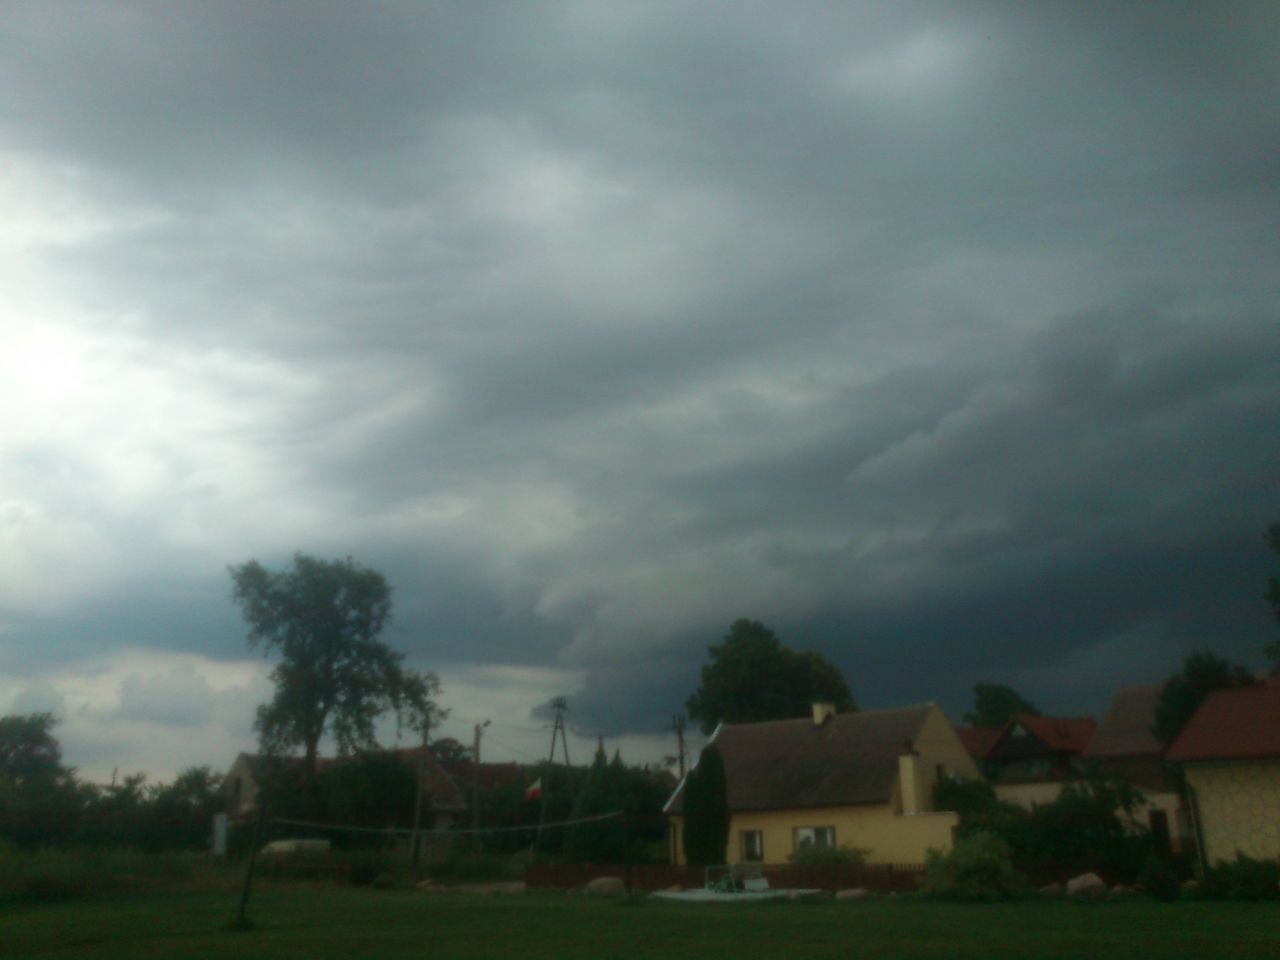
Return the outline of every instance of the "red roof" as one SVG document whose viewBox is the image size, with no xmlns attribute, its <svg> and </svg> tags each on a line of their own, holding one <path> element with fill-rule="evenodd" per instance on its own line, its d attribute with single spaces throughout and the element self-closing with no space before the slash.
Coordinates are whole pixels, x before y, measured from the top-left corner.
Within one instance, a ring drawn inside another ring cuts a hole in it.
<svg viewBox="0 0 1280 960">
<path fill-rule="evenodd" d="M 1087 748 L 1097 727 L 1097 722 L 1092 717 L 1066 718 L 1045 717 L 1027 713 L 1019 713 L 1012 718 L 1025 729 L 1040 739 L 1055 752 L 1080 753 Z"/>
<path fill-rule="evenodd" d="M 1280 758 L 1280 682 L 1273 680 L 1256 686 L 1219 690 L 1211 693 L 1172 744 L 1167 754 L 1168 759 L 1180 762 L 1215 760 Z"/>
<path fill-rule="evenodd" d="M 986 759 L 992 749 L 998 741 L 1005 727 L 993 727 L 963 726 L 955 728 L 956 732 L 969 754 L 976 760 Z"/>
</svg>

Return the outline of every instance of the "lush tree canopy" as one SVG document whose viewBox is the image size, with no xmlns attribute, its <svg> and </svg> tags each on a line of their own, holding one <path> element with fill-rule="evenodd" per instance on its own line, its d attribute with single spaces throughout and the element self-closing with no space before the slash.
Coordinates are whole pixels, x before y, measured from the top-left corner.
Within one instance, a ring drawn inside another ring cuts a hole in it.
<svg viewBox="0 0 1280 960">
<path fill-rule="evenodd" d="M 1007 685 L 980 683 L 973 686 L 974 702 L 974 711 L 964 715 L 964 723 L 976 726 L 993 728 L 1002 726 L 1016 713 L 1039 714 L 1039 709 Z"/>
<path fill-rule="evenodd" d="M 1251 685 L 1257 681 L 1252 673 L 1242 666 L 1233 665 L 1205 650 L 1192 652 L 1184 661 L 1183 669 L 1165 682 L 1157 708 L 1153 733 L 1165 745 L 1171 744 L 1212 690 Z"/>
<path fill-rule="evenodd" d="M 260 706 L 256 723 L 265 752 L 272 753 L 298 746 L 304 747 L 308 785 L 315 786 L 319 740 L 326 731 L 332 732 L 342 752 L 377 748 L 374 730 L 377 717 L 392 709 L 400 720 L 416 725 L 433 707 L 430 697 L 439 690 L 436 676 L 404 670 L 403 657 L 378 639 L 391 611 L 391 589 L 381 573 L 347 560 L 327 561 L 297 553 L 290 569 L 273 573 L 254 560 L 231 569 L 235 597 L 248 624 L 250 645 L 280 654 L 280 661 L 271 674 L 276 688 L 272 702 Z"/>
<path fill-rule="evenodd" d="M 727 785 L 722 756 L 712 743 L 704 748 L 696 766 L 686 777 L 683 800 L 683 847 L 687 863 L 697 865 L 717 865 L 725 863 L 730 825 L 730 814 L 727 801 Z"/>
<path fill-rule="evenodd" d="M 0 717 L 0 839 L 34 847 L 74 841 L 87 844 L 118 844 L 154 850 L 208 848 L 213 814 L 222 809 L 221 778 L 206 767 L 193 767 L 181 772 L 172 783 L 147 786 L 144 774 L 134 773 L 115 778 L 109 786 L 95 786 L 78 781 L 72 770 L 62 765 L 60 745 L 54 734 L 56 718 L 46 713 Z"/>
<path fill-rule="evenodd" d="M 65 839 L 77 822 L 83 797 L 70 771 L 62 765 L 60 746 L 52 731 L 57 719 L 49 712 L 0 717 L 0 836 L 22 843 L 38 844 L 54 839 Z"/>
<path fill-rule="evenodd" d="M 740 619 L 735 621 L 721 643 L 709 645 L 709 662 L 702 667 L 700 687 L 687 700 L 687 715 L 701 723 L 704 732 L 710 733 L 719 722 L 746 722 L 792 718 L 806 715 L 814 701 L 831 701 L 839 711 L 855 710 L 856 706 L 844 678 L 836 667 L 816 652 L 798 652 L 785 647 L 773 631 L 757 621 Z"/>
</svg>

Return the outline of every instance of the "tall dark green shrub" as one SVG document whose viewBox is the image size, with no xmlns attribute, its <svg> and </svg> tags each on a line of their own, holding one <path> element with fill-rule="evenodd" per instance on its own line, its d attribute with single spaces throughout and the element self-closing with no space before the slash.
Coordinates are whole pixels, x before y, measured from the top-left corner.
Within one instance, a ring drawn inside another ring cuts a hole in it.
<svg viewBox="0 0 1280 960">
<path fill-rule="evenodd" d="M 628 812 L 631 804 L 626 788 L 626 772 L 619 757 L 610 764 L 601 743 L 597 750 L 592 764 L 573 804 L 571 818 L 578 820 L 618 811 Z M 620 818 L 577 824 L 569 829 L 565 842 L 565 853 L 572 862 L 619 863 L 626 859 L 624 826 Z"/>
<path fill-rule="evenodd" d="M 727 800 L 727 784 L 722 757 L 714 745 L 709 745 L 702 751 L 697 765 L 687 778 L 684 797 L 684 851 L 686 862 L 696 865 L 718 865 L 726 862 L 730 818 Z"/>
</svg>

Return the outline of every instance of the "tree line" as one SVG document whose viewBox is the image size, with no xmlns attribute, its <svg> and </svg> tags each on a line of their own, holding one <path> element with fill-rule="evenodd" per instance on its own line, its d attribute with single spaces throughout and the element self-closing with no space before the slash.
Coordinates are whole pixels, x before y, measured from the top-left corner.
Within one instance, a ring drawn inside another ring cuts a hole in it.
<svg viewBox="0 0 1280 960">
<path fill-rule="evenodd" d="M 104 786 L 84 782 L 62 760 L 60 744 L 54 734 L 56 719 L 50 712 L 0 717 L 0 839 L 22 846 L 33 847 L 67 843 L 112 844 L 153 850 L 209 848 L 213 815 L 224 808 L 220 776 L 205 766 L 188 767 L 168 783 L 148 783 L 142 773 L 126 775 Z"/>
</svg>

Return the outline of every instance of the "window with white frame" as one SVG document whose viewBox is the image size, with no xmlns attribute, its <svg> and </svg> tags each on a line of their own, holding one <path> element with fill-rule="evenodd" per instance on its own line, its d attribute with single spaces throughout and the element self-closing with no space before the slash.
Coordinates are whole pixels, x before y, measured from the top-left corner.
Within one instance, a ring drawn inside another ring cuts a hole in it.
<svg viewBox="0 0 1280 960">
<path fill-rule="evenodd" d="M 794 846 L 797 851 L 808 847 L 835 847 L 835 831 L 833 826 L 821 826 L 809 827 L 794 827 Z"/>
<path fill-rule="evenodd" d="M 763 833 L 759 830 L 745 830 L 741 832 L 742 854 L 742 860 L 759 862 L 763 861 Z"/>
</svg>

